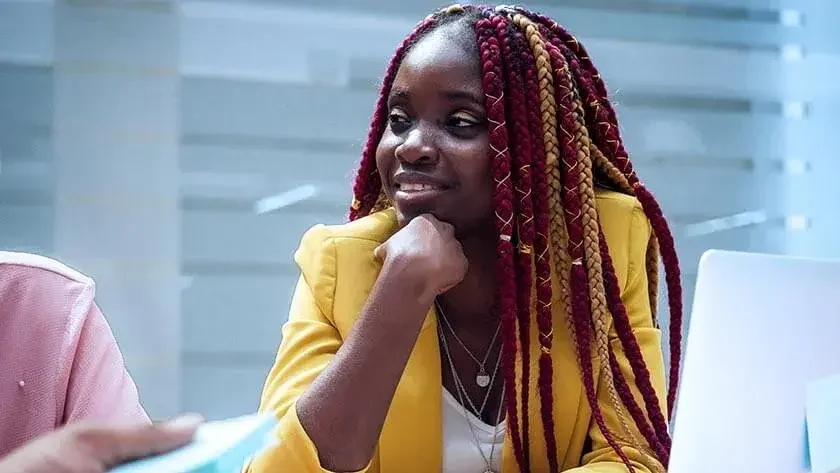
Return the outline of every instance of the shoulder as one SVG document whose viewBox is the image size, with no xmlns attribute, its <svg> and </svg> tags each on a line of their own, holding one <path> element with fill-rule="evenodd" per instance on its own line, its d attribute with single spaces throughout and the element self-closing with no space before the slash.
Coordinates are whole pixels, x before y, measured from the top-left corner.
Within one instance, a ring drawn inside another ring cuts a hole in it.
<svg viewBox="0 0 840 473">
<path fill-rule="evenodd" d="M 331 300 L 339 283 L 339 278 L 348 285 L 359 286 L 369 279 L 374 279 L 380 267 L 373 256 L 373 250 L 380 244 L 387 240 L 397 229 L 396 217 L 393 209 L 388 209 L 345 224 L 335 225 L 317 225 L 309 229 L 303 236 L 294 257 L 304 279 L 319 299 L 328 296 Z"/>
<path fill-rule="evenodd" d="M 387 209 L 348 223 L 336 225 L 316 225 L 309 229 L 303 236 L 296 257 L 321 253 L 328 247 L 339 245 L 343 247 L 358 245 L 367 246 L 372 243 L 377 245 L 387 240 L 396 231 L 396 218 L 393 209 Z"/>
<path fill-rule="evenodd" d="M 396 218 L 393 209 L 388 209 L 345 224 L 335 225 L 316 225 L 306 231 L 295 254 L 295 260 L 302 269 L 322 270 L 334 263 L 339 252 L 344 253 L 363 248 L 374 248 L 388 239 L 396 230 Z"/>
<path fill-rule="evenodd" d="M 641 205 L 638 199 L 633 196 L 613 191 L 600 189 L 596 191 L 596 204 L 601 224 L 607 233 L 607 227 L 613 230 L 622 229 L 629 233 L 640 231 L 644 233 L 649 227 L 649 223 Z"/>
<path fill-rule="evenodd" d="M 51 346 L 50 350 L 59 350 L 69 340 L 76 336 L 82 330 L 95 297 L 95 284 L 91 278 L 51 258 L 26 253 L 10 252 L 0 252 L 0 326 L 2 330 L 17 334 L 20 340 L 41 340 L 45 346 Z"/>
<path fill-rule="evenodd" d="M 68 304 L 74 305 L 81 296 L 92 301 L 96 286 L 93 279 L 54 259 L 29 253 L 0 251 L 0 307 L 5 312 L 10 305 L 33 304 L 37 305 Z"/>
<path fill-rule="evenodd" d="M 12 277 L 23 281 L 35 283 L 43 281 L 65 281 L 72 284 L 94 285 L 93 279 L 54 259 L 47 257 L 29 253 L 0 251 L 0 274 L 3 280 Z"/>
<path fill-rule="evenodd" d="M 615 268 L 620 278 L 624 280 L 629 272 L 633 270 L 637 265 L 644 263 L 651 234 L 650 224 L 639 201 L 633 196 L 609 190 L 597 190 L 596 195 L 596 203 L 600 221 Z"/>
</svg>

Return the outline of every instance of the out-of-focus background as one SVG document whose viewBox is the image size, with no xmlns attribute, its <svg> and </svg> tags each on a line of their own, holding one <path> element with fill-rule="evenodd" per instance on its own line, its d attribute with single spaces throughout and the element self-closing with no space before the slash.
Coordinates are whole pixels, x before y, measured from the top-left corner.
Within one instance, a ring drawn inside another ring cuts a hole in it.
<svg viewBox="0 0 840 473">
<path fill-rule="evenodd" d="M 99 301 L 112 325 L 149 412 L 157 418 L 189 409 L 217 418 L 253 412 L 276 349 L 297 272 L 291 258 L 303 231 L 315 223 L 341 223 L 350 197 L 350 180 L 375 100 L 377 82 L 394 47 L 418 20 L 441 5 L 435 0 L 196 1 L 150 0 L 0 0 L 0 248 L 33 251 L 58 258 L 97 279 Z M 653 188 L 672 223 L 681 257 L 687 314 L 699 255 L 710 247 L 825 257 L 840 257 L 838 125 L 840 121 L 840 2 L 829 0 L 546 0 L 525 5 L 552 16 L 573 31 L 587 46 L 617 102 L 627 146 L 643 179 Z"/>
</svg>

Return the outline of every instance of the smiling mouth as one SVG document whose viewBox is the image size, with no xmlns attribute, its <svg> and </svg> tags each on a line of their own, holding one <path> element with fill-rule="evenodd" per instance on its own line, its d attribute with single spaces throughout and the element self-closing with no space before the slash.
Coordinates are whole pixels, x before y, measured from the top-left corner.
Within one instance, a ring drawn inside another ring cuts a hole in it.
<svg viewBox="0 0 840 473">
<path fill-rule="evenodd" d="M 405 183 L 401 184 L 397 183 L 395 186 L 396 190 L 407 193 L 417 192 L 440 191 L 444 190 L 444 186 L 432 184 L 410 183 Z"/>
</svg>

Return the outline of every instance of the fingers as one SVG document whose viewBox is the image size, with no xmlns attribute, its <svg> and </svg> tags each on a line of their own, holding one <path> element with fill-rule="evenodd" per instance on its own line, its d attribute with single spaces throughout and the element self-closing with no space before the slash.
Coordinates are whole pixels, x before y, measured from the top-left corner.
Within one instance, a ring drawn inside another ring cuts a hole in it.
<svg viewBox="0 0 840 473">
<path fill-rule="evenodd" d="M 445 234 L 450 235 L 454 234 L 454 227 L 449 223 L 445 221 L 439 220 L 435 215 L 428 213 L 430 214 L 423 214 L 417 217 L 423 219 L 429 222 L 433 227 L 437 228 L 440 232 Z"/>
<path fill-rule="evenodd" d="M 129 461 L 168 452 L 189 443 L 192 439 L 199 425 L 204 421 L 200 415 L 189 414 L 169 421 L 153 425 L 106 428 L 100 428 L 96 429 L 94 442 L 97 444 L 93 450 L 107 467 L 111 467 Z"/>
<path fill-rule="evenodd" d="M 373 253 L 376 258 L 384 261 L 386 256 L 386 251 L 385 244 L 381 244 L 375 248 Z"/>
</svg>

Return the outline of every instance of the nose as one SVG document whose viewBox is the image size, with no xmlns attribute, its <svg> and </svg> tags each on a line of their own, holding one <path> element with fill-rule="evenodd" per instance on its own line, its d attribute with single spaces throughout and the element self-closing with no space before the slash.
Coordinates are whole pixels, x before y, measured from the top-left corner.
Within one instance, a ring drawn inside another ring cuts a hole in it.
<svg viewBox="0 0 840 473">
<path fill-rule="evenodd" d="M 431 129 L 428 125 L 419 124 L 409 131 L 405 137 L 404 141 L 397 146 L 395 150 L 395 154 L 398 160 L 407 164 L 424 165 L 434 164 L 438 162 L 439 155 L 436 143 L 435 131 Z"/>
</svg>

